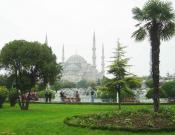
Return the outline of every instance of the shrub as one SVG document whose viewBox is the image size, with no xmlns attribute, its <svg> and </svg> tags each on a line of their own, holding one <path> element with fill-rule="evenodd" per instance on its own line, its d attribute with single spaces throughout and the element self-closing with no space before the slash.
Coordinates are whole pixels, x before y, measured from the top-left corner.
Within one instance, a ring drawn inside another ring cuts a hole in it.
<svg viewBox="0 0 175 135">
<path fill-rule="evenodd" d="M 15 106 L 16 103 L 18 98 L 18 94 L 16 89 L 14 88 L 13 88 L 9 90 L 9 99 L 10 105 L 11 107 Z"/>
<path fill-rule="evenodd" d="M 146 95 L 146 97 L 150 99 L 153 98 L 153 89 L 151 89 L 153 88 L 149 89 Z M 165 93 L 164 89 L 160 88 L 160 98 L 166 98 L 167 96 L 166 91 Z"/>
<path fill-rule="evenodd" d="M 113 93 L 115 92 L 109 90 L 107 87 L 103 86 L 98 86 L 97 89 L 97 96 L 103 99 L 112 98 L 113 96 L 113 94 L 115 99 L 116 94 L 114 95 Z"/>
<path fill-rule="evenodd" d="M 38 92 L 38 97 L 41 98 L 45 98 L 45 96 L 46 90 L 43 90 Z M 55 97 L 56 92 L 53 90 L 49 89 L 48 91 L 47 89 L 47 92 L 52 94 L 52 98 L 56 98 Z"/>
<path fill-rule="evenodd" d="M 141 80 L 142 82 L 141 78 L 139 78 L 134 76 L 132 77 L 127 77 L 126 76 L 125 81 L 127 85 L 130 89 L 136 89 L 141 87 Z"/>
<path fill-rule="evenodd" d="M 153 88 L 153 80 L 151 79 L 147 79 L 149 80 L 145 80 L 147 81 L 145 82 L 147 86 L 147 87 L 152 88 Z"/>
<path fill-rule="evenodd" d="M 8 94 L 8 91 L 6 87 L 2 86 L 0 86 L 0 108 L 1 108 Z"/>
<path fill-rule="evenodd" d="M 167 98 L 175 98 L 175 81 L 168 81 L 170 82 L 166 82 L 162 85 L 161 89 L 162 88 L 166 93 Z"/>
<path fill-rule="evenodd" d="M 121 90 L 121 99 L 132 97 L 133 99 L 135 95 L 134 94 L 134 93 L 130 88 L 126 87 L 122 89 Z"/>
</svg>

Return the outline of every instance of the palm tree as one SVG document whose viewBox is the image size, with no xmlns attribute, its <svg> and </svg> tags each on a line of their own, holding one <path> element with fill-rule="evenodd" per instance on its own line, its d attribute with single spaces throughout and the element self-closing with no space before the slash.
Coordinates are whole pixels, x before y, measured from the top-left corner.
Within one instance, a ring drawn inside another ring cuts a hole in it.
<svg viewBox="0 0 175 135">
<path fill-rule="evenodd" d="M 157 112 L 159 111 L 159 62 L 160 44 L 162 40 L 166 41 L 173 37 L 175 33 L 175 14 L 171 2 L 166 2 L 158 0 L 149 0 L 143 7 L 142 9 L 136 7 L 132 9 L 133 17 L 133 18 L 139 22 L 139 23 L 135 26 L 139 28 L 133 33 L 132 37 L 134 37 L 137 41 L 141 41 L 145 39 L 145 37 L 148 37 L 150 41 L 151 45 L 151 52 L 152 68 L 151 70 L 153 82 L 153 88 L 154 90 L 153 95 L 154 107 L 154 111 Z"/>
</svg>

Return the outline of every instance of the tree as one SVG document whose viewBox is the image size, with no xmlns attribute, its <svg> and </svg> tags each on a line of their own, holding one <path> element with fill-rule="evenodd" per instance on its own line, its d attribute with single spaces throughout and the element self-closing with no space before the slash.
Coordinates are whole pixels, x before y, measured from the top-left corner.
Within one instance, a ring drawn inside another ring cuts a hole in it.
<svg viewBox="0 0 175 135">
<path fill-rule="evenodd" d="M 64 81 L 62 80 L 59 80 L 55 81 L 55 83 L 51 86 L 51 90 L 52 89 L 56 91 L 61 90 L 59 89 L 70 88 L 76 88 L 76 83 L 65 80 Z"/>
<path fill-rule="evenodd" d="M 0 75 L 0 86 L 6 86 L 7 87 L 8 86 L 7 82 L 8 78 L 6 75 Z"/>
<path fill-rule="evenodd" d="M 16 88 L 20 95 L 19 106 L 20 104 L 21 109 L 28 109 L 29 102 L 30 98 L 30 92 L 37 82 L 43 83 L 46 87 L 47 83 L 53 83 L 59 76 L 60 78 L 61 68 L 62 70 L 61 65 L 56 63 L 56 57 L 53 53 L 51 49 L 51 48 L 38 42 L 30 42 L 23 40 L 15 40 L 13 41 L 8 43 L 2 48 L 0 56 L 1 63 L 1 67 L 6 69 L 8 71 L 9 75 L 14 83 Z M 25 94 L 28 92 L 29 93 L 27 98 Z"/>
<path fill-rule="evenodd" d="M 147 79 L 146 82 L 145 82 L 147 87 L 152 88 L 153 88 L 153 80 L 151 79 Z"/>
<path fill-rule="evenodd" d="M 117 93 L 116 88 L 117 83 L 118 85 L 118 80 L 115 80 L 115 78 L 110 79 L 105 77 L 100 81 L 102 82 L 101 85 L 96 87 L 97 89 L 97 93 L 98 97 L 99 97 L 106 100 L 107 101 L 111 101 L 111 99 L 114 103 L 117 99 L 116 98 Z M 121 82 L 122 87 L 120 88 L 123 88 L 119 91 L 121 91 L 120 97 L 120 101 L 125 101 L 125 99 L 130 98 L 134 98 L 134 96 L 135 96 L 133 92 L 126 81 L 125 82 L 125 78 L 122 84 Z"/>
<path fill-rule="evenodd" d="M 84 80 L 79 80 L 81 81 L 77 82 L 76 87 L 79 88 L 87 88 L 89 85 L 88 81 Z"/>
<path fill-rule="evenodd" d="M 9 98 L 10 106 L 13 107 L 15 106 L 19 95 L 18 94 L 17 90 L 15 88 L 11 88 L 10 90 L 9 88 Z"/>
<path fill-rule="evenodd" d="M 166 98 L 167 96 L 166 91 L 164 89 L 160 88 L 160 98 Z M 146 96 L 147 98 L 151 99 L 153 96 L 153 90 L 154 89 L 150 88 L 147 93 Z"/>
<path fill-rule="evenodd" d="M 116 97 L 115 94 L 116 96 L 116 90 L 114 89 L 110 89 L 109 87 L 105 86 L 97 86 L 97 96 L 100 98 L 104 101 L 104 100 L 109 102 L 112 98 L 113 101 L 115 101 Z"/>
<path fill-rule="evenodd" d="M 8 91 L 6 87 L 4 86 L 0 86 L 0 108 L 2 108 L 3 103 L 4 103 L 6 98 L 8 94 Z"/>
<path fill-rule="evenodd" d="M 113 57 L 114 59 L 112 63 L 109 67 L 109 68 L 108 72 L 114 75 L 114 82 L 113 80 L 112 84 L 115 84 L 110 86 L 115 86 L 116 89 L 118 93 L 119 101 L 118 99 L 119 103 L 119 109 L 121 109 L 121 91 L 126 85 L 125 86 L 125 82 L 124 80 L 126 75 L 127 77 L 128 73 L 126 70 L 126 69 L 129 65 L 127 64 L 129 59 L 127 58 L 125 58 L 125 53 L 124 51 L 125 47 L 122 47 L 120 43 L 119 42 L 118 40 L 117 49 L 116 47 L 116 52 L 114 52 L 114 55 L 116 56 Z"/>
<path fill-rule="evenodd" d="M 166 95 L 167 98 L 172 99 L 174 100 L 175 98 L 175 81 L 167 81 L 169 82 L 165 82 L 162 86 L 161 89 L 163 89 L 165 91 Z"/>
<path fill-rule="evenodd" d="M 149 38 L 151 45 L 151 53 L 152 67 L 151 69 L 153 81 L 153 91 L 154 111 L 157 112 L 159 111 L 159 105 L 160 107 L 159 98 L 159 60 L 160 46 L 161 40 L 165 41 L 170 39 L 170 38 L 174 36 L 175 30 L 175 24 L 174 20 L 175 18 L 175 14 L 171 2 L 166 2 L 158 0 L 149 0 L 143 7 L 142 9 L 136 7 L 132 9 L 133 14 L 133 18 L 139 22 L 139 23 L 135 26 L 140 28 L 133 33 L 132 37 L 134 37 L 137 41 L 141 41 L 145 39 L 145 37 L 149 37 Z"/>
<path fill-rule="evenodd" d="M 112 79 L 106 77 L 103 77 L 102 81 L 101 79 L 101 83 L 100 86 L 95 87 L 97 88 L 97 96 L 103 99 L 103 100 L 110 101 L 112 98 L 112 101 L 117 101 L 116 94 L 117 96 L 116 83 L 116 82 L 113 77 Z"/>
<path fill-rule="evenodd" d="M 141 87 L 141 80 L 142 82 L 141 78 L 134 76 L 130 76 L 132 77 L 127 77 L 126 76 L 125 81 L 127 85 L 130 89 L 136 89 Z"/>
</svg>

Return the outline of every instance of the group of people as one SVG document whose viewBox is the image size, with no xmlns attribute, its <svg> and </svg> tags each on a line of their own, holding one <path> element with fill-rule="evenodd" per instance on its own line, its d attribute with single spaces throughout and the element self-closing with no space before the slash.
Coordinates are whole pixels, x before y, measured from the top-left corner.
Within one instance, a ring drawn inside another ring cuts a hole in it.
<svg viewBox="0 0 175 135">
<path fill-rule="evenodd" d="M 46 90 L 45 97 L 45 102 L 48 103 L 46 102 L 51 102 L 52 97 L 52 93 L 51 92 L 47 92 Z"/>
<path fill-rule="evenodd" d="M 75 92 L 75 98 L 72 97 L 71 98 L 68 98 L 66 97 L 65 93 L 63 91 L 60 92 L 60 98 L 61 98 L 61 102 L 65 102 L 65 100 L 67 98 L 67 99 L 77 99 L 75 101 L 72 101 L 72 102 L 75 102 L 76 101 L 76 102 L 80 102 L 80 97 L 78 91 Z M 71 102 L 71 101 L 70 102 Z"/>
<path fill-rule="evenodd" d="M 65 102 L 65 99 L 68 97 L 66 97 L 64 92 L 62 90 L 60 93 L 61 102 Z M 91 102 L 94 103 L 95 96 L 95 92 L 93 91 L 90 92 L 91 98 Z M 80 100 L 80 96 L 77 90 L 75 93 L 75 99 L 78 99 L 76 101 L 80 102 L 81 98 Z"/>
<path fill-rule="evenodd" d="M 51 102 L 52 97 L 52 93 L 47 91 L 45 93 L 45 100 L 46 104 L 47 102 Z M 65 102 L 65 99 L 71 99 L 69 98 L 67 98 L 64 92 L 62 91 L 60 91 L 60 94 L 61 102 Z M 71 98 L 72 99 L 76 99 L 76 102 L 80 102 L 81 98 L 80 100 L 80 96 L 77 90 L 75 93 L 75 94 L 74 98 Z M 93 91 L 90 92 L 91 97 L 91 101 L 93 104 L 95 97 L 95 92 Z M 75 102 L 74 100 L 73 102 Z"/>
<path fill-rule="evenodd" d="M 32 92 L 28 92 L 21 94 L 21 91 L 19 91 L 20 96 L 19 97 L 18 96 L 19 100 L 23 101 L 21 100 L 30 100 L 37 101 L 38 100 L 38 96 L 37 92 L 33 92 L 32 90 Z"/>
</svg>

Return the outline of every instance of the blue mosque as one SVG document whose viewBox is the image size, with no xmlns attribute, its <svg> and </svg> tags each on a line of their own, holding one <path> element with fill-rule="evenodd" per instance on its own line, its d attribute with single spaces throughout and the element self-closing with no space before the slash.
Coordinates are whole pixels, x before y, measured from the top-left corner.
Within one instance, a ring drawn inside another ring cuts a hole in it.
<svg viewBox="0 0 175 135">
<path fill-rule="evenodd" d="M 62 52 L 62 63 L 63 67 L 62 76 L 61 80 L 65 81 L 76 82 L 74 83 L 81 81 L 81 80 L 85 80 L 91 82 L 96 82 L 98 80 L 103 78 L 105 72 L 104 67 L 105 69 L 104 54 L 104 47 L 102 44 L 101 62 L 101 71 L 99 72 L 96 68 L 96 43 L 95 32 L 93 35 L 92 56 L 92 62 L 91 64 L 86 61 L 82 56 L 78 55 L 74 55 L 70 56 L 65 62 L 65 58 L 64 54 L 65 54 L 64 46 L 63 45 Z"/>
</svg>

